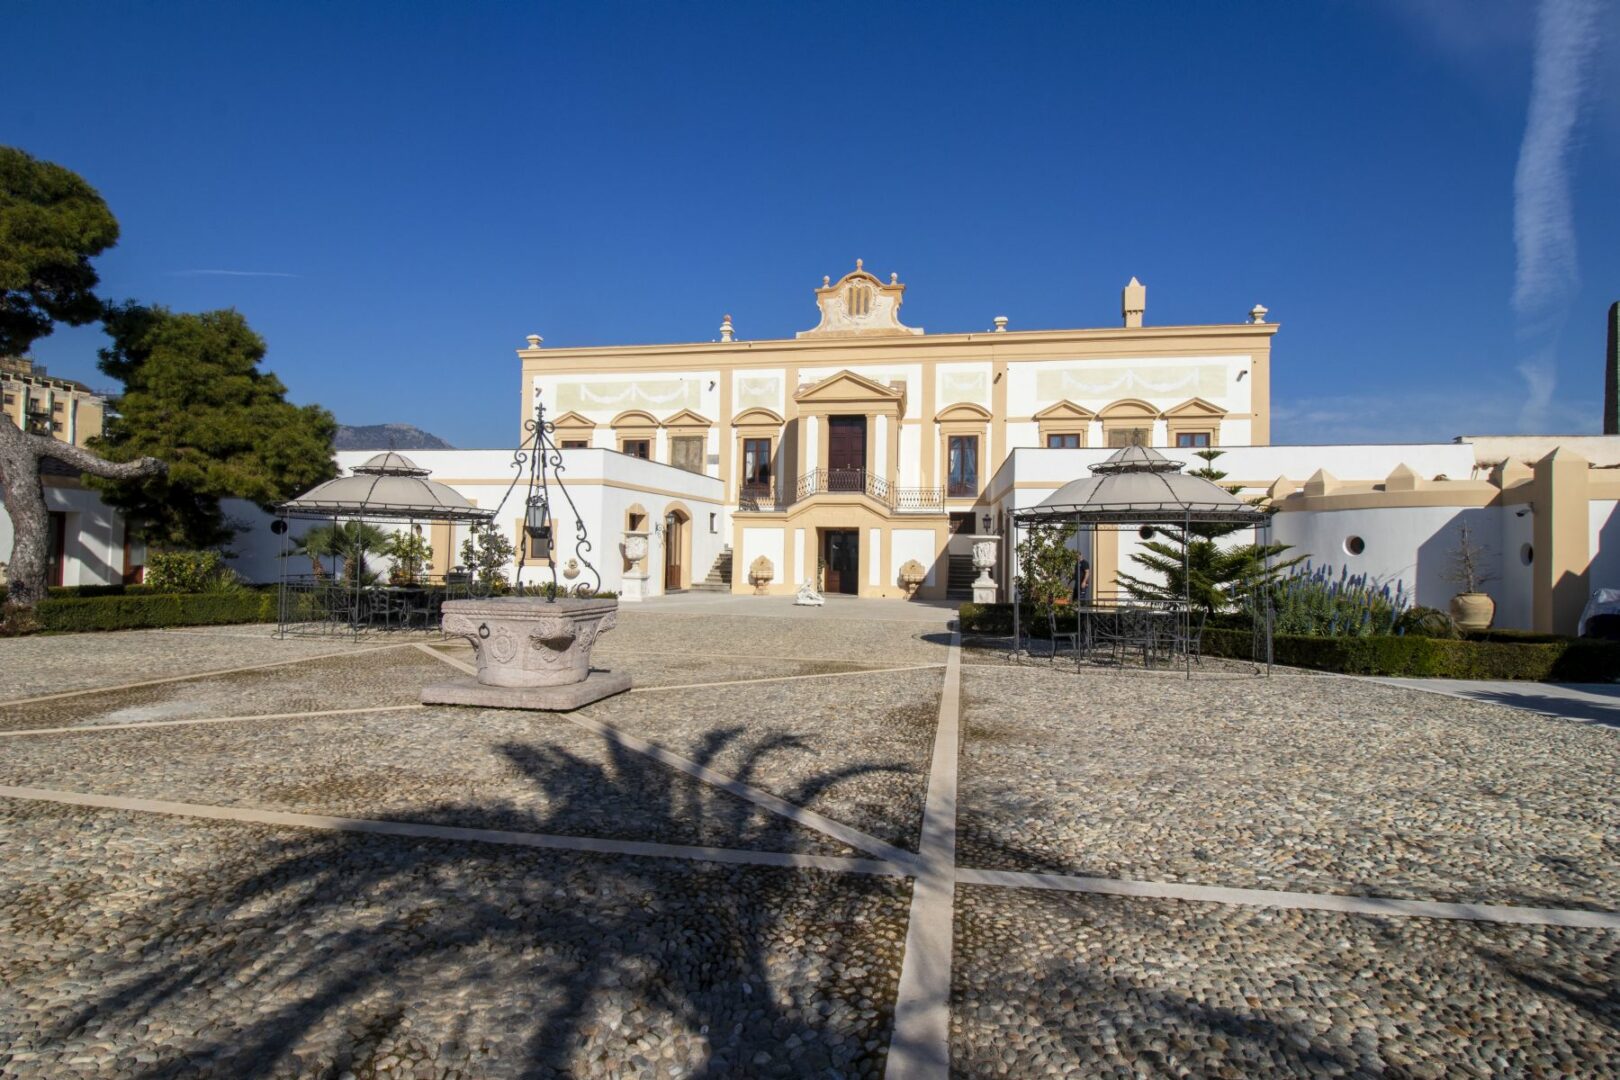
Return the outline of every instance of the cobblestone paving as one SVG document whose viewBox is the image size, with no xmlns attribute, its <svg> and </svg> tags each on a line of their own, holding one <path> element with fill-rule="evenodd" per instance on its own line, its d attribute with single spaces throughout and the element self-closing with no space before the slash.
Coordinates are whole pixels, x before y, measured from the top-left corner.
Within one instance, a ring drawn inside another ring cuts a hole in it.
<svg viewBox="0 0 1620 1080">
<path fill-rule="evenodd" d="M 1620 932 L 1415 919 L 1394 919 L 958 886 L 952 1036 L 953 1073 L 963 1076 L 1401 1076 L 1612 1076 L 1620 1060 Z"/>
<path fill-rule="evenodd" d="M 273 627 L 221 627 L 218 637 L 186 631 L 145 631 L 0 638 L 0 702 L 102 686 L 116 686 L 132 682 L 186 675 L 374 647 L 329 639 L 272 639 Z"/>
<path fill-rule="evenodd" d="M 588 715 L 688 757 L 703 760 L 721 772 L 904 848 L 916 850 L 943 672 L 927 669 L 708 689 L 686 693 L 627 695 L 594 705 Z"/>
<path fill-rule="evenodd" d="M 151 1077 L 880 1076 L 885 1065 L 911 902 L 908 879 L 311 830 L 0 799 L 0 1077 Z M 1213 662 L 1192 683 L 1168 673 L 1053 670 L 963 650 L 958 864 L 1259 888 L 1620 909 L 1620 809 L 1613 730 L 1363 682 L 1285 673 L 1268 680 Z M 966 1076 L 1602 1075 L 1620 1060 L 1620 932 L 1454 922 L 957 885 L 951 1038 L 954 1072 Z M 695 780 L 554 715 L 410 707 L 421 685 L 456 672 L 418 648 L 314 659 L 352 644 L 269 640 L 263 627 L 0 640 L 0 696 L 16 697 L 293 658 L 298 664 L 0 708 L 0 729 L 402 704 L 388 711 L 0 738 L 0 784 L 594 838 L 865 857 L 833 839 Z M 650 689 L 597 702 L 581 714 L 901 847 L 916 849 L 944 670 L 949 650 L 944 620 L 886 619 L 870 604 L 835 618 L 818 613 L 626 612 L 597 655 Z"/>
<path fill-rule="evenodd" d="M 910 887 L 899 879 L 615 858 L 277 829 L 35 805 L 0 805 L 0 1043 L 0 1075 L 22 1078 L 201 1076 L 505 1077 L 510 1076 L 881 1075 Z"/>
<path fill-rule="evenodd" d="M 455 673 L 442 662 L 414 648 L 400 647 L 310 660 L 293 664 L 126 689 L 102 691 L 18 705 L 0 706 L 0 730 L 145 722 L 189 718 L 302 712 L 416 703 L 423 685 Z"/>
<path fill-rule="evenodd" d="M 837 855 L 858 855 L 844 845 L 628 751 L 612 750 L 602 738 L 555 716 L 509 711 L 432 708 L 328 718 L 253 720 L 223 724 L 10 739 L 0 763 L 0 783 L 142 798 L 566 835 Z M 765 754 L 764 741 L 752 733 L 739 733 L 737 754 Z"/>
<path fill-rule="evenodd" d="M 963 671 L 964 722 L 959 863 L 965 865 L 1246 887 L 1605 909 L 1620 907 L 1620 790 L 1615 784 L 1615 732 L 1489 705 L 1346 679 L 1282 678 L 1217 681 L 971 668 Z"/>
</svg>

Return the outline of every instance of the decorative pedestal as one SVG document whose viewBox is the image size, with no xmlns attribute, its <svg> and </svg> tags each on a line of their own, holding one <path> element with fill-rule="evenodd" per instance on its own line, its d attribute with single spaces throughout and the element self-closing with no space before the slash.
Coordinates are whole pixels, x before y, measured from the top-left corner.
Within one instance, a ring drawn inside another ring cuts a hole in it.
<svg viewBox="0 0 1620 1080">
<path fill-rule="evenodd" d="M 555 711 L 568 711 L 630 688 L 629 674 L 590 670 L 590 653 L 599 634 L 615 626 L 618 602 L 611 599 L 561 599 L 550 601 L 536 597 L 504 597 L 444 602 L 444 633 L 469 639 L 476 652 L 478 675 L 425 686 L 421 694 L 422 703 Z"/>
<path fill-rule="evenodd" d="M 620 600 L 624 602 L 640 602 L 646 597 L 648 576 L 645 561 L 649 548 L 648 534 L 644 532 L 628 532 L 621 546 L 627 566 L 621 577 Z"/>
<path fill-rule="evenodd" d="M 972 551 L 973 567 L 979 571 L 979 576 L 972 584 L 972 599 L 975 604 L 993 604 L 997 602 L 999 589 L 991 574 L 996 564 L 996 549 L 1001 537 L 990 535 L 977 535 L 972 538 Z"/>
</svg>

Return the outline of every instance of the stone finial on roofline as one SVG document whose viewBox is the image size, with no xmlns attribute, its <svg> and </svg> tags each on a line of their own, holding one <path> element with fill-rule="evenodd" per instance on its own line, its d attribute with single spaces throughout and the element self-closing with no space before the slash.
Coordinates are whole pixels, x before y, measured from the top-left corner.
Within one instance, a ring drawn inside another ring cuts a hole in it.
<svg viewBox="0 0 1620 1080">
<path fill-rule="evenodd" d="M 1339 481 L 1324 469 L 1318 469 L 1306 482 L 1302 492 L 1307 496 L 1319 496 L 1333 493 L 1340 485 Z"/>
<path fill-rule="evenodd" d="M 530 349 L 537 349 L 541 347 L 543 340 L 542 335 L 530 333 L 526 338 Z"/>
<path fill-rule="evenodd" d="M 1264 324 L 1269 310 L 1263 305 L 1257 304 L 1249 311 L 1249 322 L 1252 324 Z"/>
<path fill-rule="evenodd" d="M 1133 275 L 1122 291 L 1122 304 L 1123 326 L 1128 327 L 1142 327 L 1145 310 L 1146 287 Z"/>
<path fill-rule="evenodd" d="M 1009 319 L 1003 315 L 999 315 L 994 318 L 995 333 L 1006 333 Z"/>
<path fill-rule="evenodd" d="M 731 314 L 725 314 L 720 329 L 720 338 L 721 342 L 732 342 L 734 339 L 734 333 Z"/>
<path fill-rule="evenodd" d="M 1405 464 L 1401 463 L 1396 466 L 1385 480 L 1384 488 L 1386 492 L 1403 491 L 1415 491 L 1421 486 L 1422 480 L 1416 472 Z"/>
</svg>

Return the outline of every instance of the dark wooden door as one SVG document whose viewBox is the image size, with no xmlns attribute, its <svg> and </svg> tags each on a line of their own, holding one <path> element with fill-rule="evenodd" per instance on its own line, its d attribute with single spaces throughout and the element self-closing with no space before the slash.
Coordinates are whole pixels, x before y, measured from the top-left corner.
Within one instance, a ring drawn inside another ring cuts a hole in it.
<svg viewBox="0 0 1620 1080">
<path fill-rule="evenodd" d="M 823 550 L 823 560 L 825 564 L 824 592 L 852 595 L 858 594 L 859 578 L 859 533 L 855 530 L 828 530 L 824 533 Z"/>
<path fill-rule="evenodd" d="M 665 564 L 664 583 L 665 591 L 677 591 L 683 588 L 681 547 L 684 522 L 678 517 L 673 517 L 669 521 L 665 530 Z"/>
<path fill-rule="evenodd" d="M 864 489 L 866 452 L 866 417 L 831 416 L 828 425 L 828 490 L 841 491 L 859 491 Z"/>
</svg>

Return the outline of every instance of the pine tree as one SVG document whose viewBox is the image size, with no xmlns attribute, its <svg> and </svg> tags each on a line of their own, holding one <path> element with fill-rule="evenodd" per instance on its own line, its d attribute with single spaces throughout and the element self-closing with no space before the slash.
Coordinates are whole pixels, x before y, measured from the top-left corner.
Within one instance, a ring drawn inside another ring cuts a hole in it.
<svg viewBox="0 0 1620 1080">
<path fill-rule="evenodd" d="M 1142 545 L 1145 551 L 1132 553 L 1132 562 L 1157 575 L 1161 581 L 1119 573 L 1116 581 L 1131 595 L 1140 599 L 1179 600 L 1184 598 L 1211 613 L 1230 607 L 1255 587 L 1278 580 L 1287 569 L 1303 561 L 1304 555 L 1278 561 L 1289 544 L 1245 544 L 1222 548 L 1218 540 L 1254 526 L 1242 524 L 1193 523 L 1186 531 L 1179 527 L 1161 527 L 1156 530 L 1163 540 L 1149 540 Z M 1195 451 L 1205 465 L 1188 473 L 1217 483 L 1228 475 L 1213 464 L 1224 453 L 1216 448 Z M 1240 487 L 1221 485 L 1234 496 L 1242 492 Z M 1250 506 L 1261 506 L 1263 498 L 1245 500 Z"/>
</svg>

